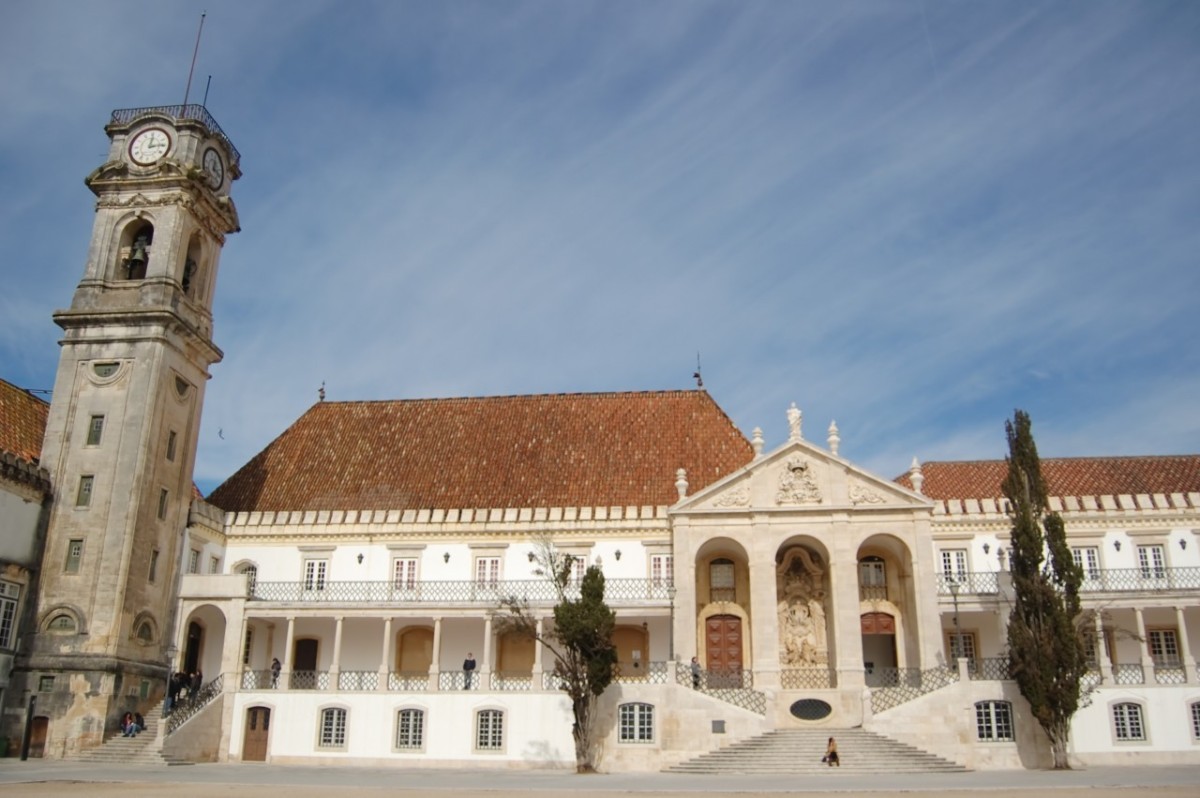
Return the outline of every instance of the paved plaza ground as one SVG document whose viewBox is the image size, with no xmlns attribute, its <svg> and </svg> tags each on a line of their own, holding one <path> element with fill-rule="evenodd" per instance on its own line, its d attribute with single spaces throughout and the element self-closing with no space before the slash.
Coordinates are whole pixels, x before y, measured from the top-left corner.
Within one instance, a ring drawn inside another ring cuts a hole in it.
<svg viewBox="0 0 1200 798">
<path fill-rule="evenodd" d="M 813 777 L 732 775 L 718 776 L 655 773 L 578 776 L 569 773 L 536 771 L 430 770 L 399 768 L 323 767 L 248 764 L 208 764 L 167 768 L 100 766 L 50 760 L 21 760 L 0 758 L 0 794 L 15 796 L 87 796 L 91 798 L 131 798 L 168 795 L 172 798 L 328 798 L 332 796 L 434 795 L 440 798 L 483 795 L 487 798 L 526 798 L 583 792 L 582 798 L 625 798 L 638 795 L 663 795 L 672 798 L 724 798 L 802 793 L 808 798 L 869 794 L 871 798 L 902 798 L 930 794 L 952 796 L 981 791 L 985 798 L 1032 798 L 1049 794 L 1050 798 L 1200 798 L 1200 767 L 1096 768 L 1066 772 L 1018 771 L 935 774 L 858 775 L 834 772 Z"/>
</svg>

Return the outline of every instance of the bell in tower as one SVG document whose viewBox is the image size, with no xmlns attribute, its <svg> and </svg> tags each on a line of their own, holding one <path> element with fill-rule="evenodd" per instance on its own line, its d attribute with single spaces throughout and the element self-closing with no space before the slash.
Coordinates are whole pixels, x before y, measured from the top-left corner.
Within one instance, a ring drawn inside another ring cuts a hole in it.
<svg viewBox="0 0 1200 798">
<path fill-rule="evenodd" d="M 53 492 L 31 639 L 20 654 L 9 695 L 38 692 L 39 685 L 54 684 L 56 689 L 39 695 L 38 714 L 47 718 L 45 755 L 64 756 L 100 744 L 125 711 L 147 714 L 162 697 L 176 656 L 173 636 L 181 541 L 192 497 L 195 452 L 209 368 L 223 356 L 212 339 L 212 308 L 220 255 L 227 236 L 240 228 L 230 186 L 241 176 L 239 152 L 203 105 L 180 105 L 116 110 L 105 129 L 111 141 L 107 159 L 85 181 L 98 200 L 86 266 L 69 307 L 53 314 L 64 335 L 40 462 L 50 473 Z"/>
</svg>

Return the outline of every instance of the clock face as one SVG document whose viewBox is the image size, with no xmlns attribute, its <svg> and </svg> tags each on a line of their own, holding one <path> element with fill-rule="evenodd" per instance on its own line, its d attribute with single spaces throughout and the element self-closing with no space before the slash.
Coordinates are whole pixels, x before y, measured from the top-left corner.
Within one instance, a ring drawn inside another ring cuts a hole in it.
<svg viewBox="0 0 1200 798">
<path fill-rule="evenodd" d="M 171 141 L 167 132 L 158 128 L 150 128 L 138 134 L 130 144 L 129 152 L 133 161 L 140 165 L 151 165 L 163 157 L 169 149 Z"/>
<path fill-rule="evenodd" d="M 203 158 L 203 168 L 207 176 L 208 182 L 213 189 L 217 189 L 222 185 L 224 178 L 224 169 L 223 162 L 219 153 L 214 148 L 210 148 L 205 151 Z"/>
</svg>

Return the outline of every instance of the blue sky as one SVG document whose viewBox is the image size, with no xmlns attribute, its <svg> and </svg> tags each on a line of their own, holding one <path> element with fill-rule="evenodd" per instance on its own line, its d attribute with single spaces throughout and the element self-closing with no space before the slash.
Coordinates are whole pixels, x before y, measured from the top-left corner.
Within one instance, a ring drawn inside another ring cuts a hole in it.
<svg viewBox="0 0 1200 798">
<path fill-rule="evenodd" d="M 50 313 L 66 305 L 83 271 L 93 206 L 81 179 L 105 159 L 104 125 L 112 109 L 181 102 L 199 13 L 208 10 L 192 96 L 198 100 L 212 74 L 208 107 L 242 153 L 244 176 L 233 188 L 244 231 L 228 239 L 218 280 L 214 335 L 226 358 L 212 369 L 195 475 L 203 490 L 217 485 L 315 402 L 322 381 L 331 400 L 690 388 L 699 350 L 706 387 L 744 432 L 761 425 L 770 447 L 786 439 L 785 409 L 794 400 L 805 413 L 805 436 L 822 442 L 831 418 L 840 425 L 843 455 L 889 478 L 921 460 L 993 458 L 1004 455 L 1003 423 L 1017 406 L 1031 412 L 1042 456 L 1200 452 L 1200 2 L 1054 2 L 498 2 L 35 2 L 0 5 L 0 271 L 0 376 L 25 388 L 51 388 L 59 340 Z"/>
</svg>

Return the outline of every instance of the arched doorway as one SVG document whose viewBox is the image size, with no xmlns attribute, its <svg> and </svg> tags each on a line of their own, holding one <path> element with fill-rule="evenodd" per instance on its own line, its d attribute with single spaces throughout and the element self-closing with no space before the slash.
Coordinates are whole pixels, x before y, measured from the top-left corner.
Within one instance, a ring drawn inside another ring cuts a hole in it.
<svg viewBox="0 0 1200 798">
<path fill-rule="evenodd" d="M 619 626 L 614 629 L 612 639 L 617 651 L 618 664 L 618 673 L 625 679 L 643 679 L 647 677 L 649 662 L 649 637 L 647 629 L 643 626 Z"/>
<path fill-rule="evenodd" d="M 742 658 L 743 642 L 742 619 L 735 615 L 712 615 L 705 620 L 705 658 L 707 681 L 707 688 L 742 687 L 743 662 Z"/>
<path fill-rule="evenodd" d="M 868 685 L 890 684 L 890 675 L 897 666 L 897 659 L 895 638 L 896 632 L 895 618 L 889 614 L 881 612 L 861 614 L 861 627 L 864 667 Z"/>
<path fill-rule="evenodd" d="M 184 660 L 184 671 L 189 674 L 195 673 L 199 668 L 203 647 L 204 627 L 196 621 L 192 621 L 188 624 Z"/>
<path fill-rule="evenodd" d="M 414 676 L 427 676 L 433 662 L 433 630 L 426 627 L 409 627 L 398 632 L 395 659 L 396 671 L 402 674 Z"/>
<path fill-rule="evenodd" d="M 242 761 L 254 761 L 261 762 L 266 761 L 271 713 L 269 707 L 255 706 L 247 709 L 243 740 Z"/>
</svg>

